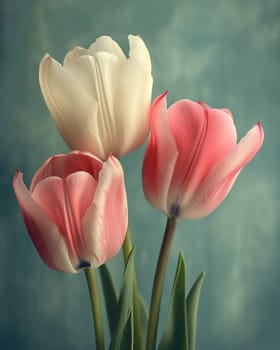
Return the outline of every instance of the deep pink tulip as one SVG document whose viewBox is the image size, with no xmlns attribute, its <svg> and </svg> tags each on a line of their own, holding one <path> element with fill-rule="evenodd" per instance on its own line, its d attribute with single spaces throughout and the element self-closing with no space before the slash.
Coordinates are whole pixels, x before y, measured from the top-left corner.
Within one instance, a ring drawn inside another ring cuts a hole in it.
<svg viewBox="0 0 280 350">
<path fill-rule="evenodd" d="M 27 229 L 34 244 L 43 261 L 51 268 L 56 270 L 74 273 L 85 267 L 97 267 L 116 255 L 120 249 L 124 240 L 127 226 L 127 202 L 122 167 L 117 159 L 111 156 L 104 162 L 89 153 L 74 151 L 67 155 L 62 154 L 51 157 L 39 168 L 32 180 L 29 191 L 24 184 L 21 172 L 17 172 L 14 178 L 13 185 Z"/>
<path fill-rule="evenodd" d="M 197 219 L 208 215 L 219 206 L 230 190 L 240 171 L 256 154 L 262 146 L 264 135 L 262 127 L 260 123 L 254 126 L 237 145 L 236 130 L 231 112 L 225 109 L 210 108 L 201 102 L 197 103 L 189 100 L 179 100 L 167 109 L 166 102 L 166 92 L 155 99 L 151 109 L 150 120 L 151 131 L 145 155 L 143 166 L 143 187 L 146 198 L 152 206 L 159 209 L 167 215 L 187 219 Z"/>
</svg>

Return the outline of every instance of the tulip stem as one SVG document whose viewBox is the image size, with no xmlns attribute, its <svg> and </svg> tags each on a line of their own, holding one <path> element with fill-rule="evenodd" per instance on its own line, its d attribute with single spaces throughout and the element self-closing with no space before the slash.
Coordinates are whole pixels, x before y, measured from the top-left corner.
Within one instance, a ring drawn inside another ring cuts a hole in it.
<svg viewBox="0 0 280 350">
<path fill-rule="evenodd" d="M 89 291 L 91 303 L 93 319 L 94 320 L 94 324 L 96 343 L 96 349 L 99 350 L 104 350 L 104 338 L 102 321 L 102 317 L 100 305 L 100 301 L 97 287 L 95 271 L 93 269 L 89 268 L 85 268 L 85 273 Z"/>
<path fill-rule="evenodd" d="M 139 300 L 138 293 L 138 288 L 136 276 L 136 273 L 134 273 L 133 284 L 133 309 L 134 331 L 134 342 L 133 349 L 136 350 L 142 350 L 143 348 L 143 339 L 142 332 L 141 317 Z M 124 263 L 126 264 L 130 253 L 133 248 L 133 244 L 132 243 L 130 230 L 129 226 L 128 226 L 125 240 L 123 244 L 123 250 L 122 248 Z M 133 261 L 134 268 L 135 271 L 135 266 Z"/>
<path fill-rule="evenodd" d="M 146 350 L 154 350 L 156 347 L 157 330 L 159 317 L 160 305 L 165 274 L 172 241 L 175 232 L 176 224 L 176 217 L 168 217 L 165 230 L 164 236 L 161 247 L 154 278 L 152 294 L 150 308 L 150 313 L 149 317 L 147 334 L 146 345 Z"/>
</svg>

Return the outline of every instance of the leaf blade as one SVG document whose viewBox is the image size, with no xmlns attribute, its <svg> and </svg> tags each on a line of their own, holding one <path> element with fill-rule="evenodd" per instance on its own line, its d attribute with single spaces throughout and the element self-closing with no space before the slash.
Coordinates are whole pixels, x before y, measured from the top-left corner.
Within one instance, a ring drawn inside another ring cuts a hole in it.
<svg viewBox="0 0 280 350">
<path fill-rule="evenodd" d="M 129 311 L 128 317 L 124 328 L 123 331 L 123 335 L 122 333 L 121 340 L 120 349 L 125 350 L 133 350 L 134 335 L 133 326 L 133 314 L 132 307 Z"/>
<path fill-rule="evenodd" d="M 161 350 L 177 349 L 181 349 L 188 350 L 188 341 L 186 320 L 187 320 L 185 304 L 185 299 L 186 295 L 185 290 L 185 264 L 182 252 L 181 254 L 180 252 L 178 260 L 177 268 L 172 289 L 170 300 L 170 304 L 169 308 L 168 317 L 166 324 L 158 349 Z"/>
<path fill-rule="evenodd" d="M 126 328 L 128 319 L 130 313 L 133 317 L 133 313 L 130 312 L 133 310 L 133 283 L 135 271 L 134 268 L 134 248 L 130 253 L 127 262 L 124 274 L 123 281 L 118 302 L 117 313 L 117 321 L 116 325 L 111 342 L 110 346 L 110 350 L 125 350 L 121 347 L 122 345 L 122 336 Z"/>
<path fill-rule="evenodd" d="M 187 323 L 189 342 L 189 350 L 195 350 L 196 344 L 196 338 L 197 320 L 199 301 L 200 294 L 203 282 L 206 274 L 204 270 L 198 277 L 192 287 L 188 294 L 186 301 L 187 319 Z"/>
<path fill-rule="evenodd" d="M 103 290 L 103 294 L 105 303 L 108 322 L 111 335 L 112 335 L 117 321 L 116 318 L 117 313 L 118 301 L 116 292 L 112 277 L 109 269 L 107 265 L 103 264 L 99 269 L 101 280 Z"/>
</svg>

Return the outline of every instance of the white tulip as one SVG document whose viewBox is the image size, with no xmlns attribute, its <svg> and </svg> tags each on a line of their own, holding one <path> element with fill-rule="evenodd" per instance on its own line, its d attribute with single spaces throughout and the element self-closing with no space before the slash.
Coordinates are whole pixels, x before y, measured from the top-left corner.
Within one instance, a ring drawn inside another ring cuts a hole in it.
<svg viewBox="0 0 280 350">
<path fill-rule="evenodd" d="M 78 47 L 67 53 L 62 65 L 47 54 L 42 59 L 39 70 L 39 79 L 42 92 L 50 112 L 66 144 L 73 150 L 89 151 L 103 160 L 107 159 L 110 153 L 118 157 L 130 152 L 142 145 L 148 132 L 152 85 L 151 64 L 149 53 L 142 39 L 138 36 L 129 35 L 130 52 L 127 59 L 119 45 L 108 36 L 101 36 L 87 49 Z"/>
</svg>

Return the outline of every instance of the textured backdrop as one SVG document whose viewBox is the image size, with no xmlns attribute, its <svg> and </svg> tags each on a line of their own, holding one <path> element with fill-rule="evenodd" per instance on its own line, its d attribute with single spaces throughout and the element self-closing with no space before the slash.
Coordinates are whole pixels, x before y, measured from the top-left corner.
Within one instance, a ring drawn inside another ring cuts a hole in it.
<svg viewBox="0 0 280 350">
<path fill-rule="evenodd" d="M 212 106 L 230 108 L 234 114 L 239 136 L 243 136 L 256 121 L 261 120 L 265 131 L 265 143 L 260 153 L 241 174 L 226 200 L 213 214 L 203 220 L 179 223 L 169 263 L 161 326 L 165 319 L 170 289 L 179 251 L 184 250 L 188 269 L 187 278 L 190 284 L 203 269 L 207 274 L 201 297 L 198 328 L 198 350 L 258 350 L 279 348 L 280 307 L 279 302 L 280 274 L 280 213 L 279 190 L 280 168 L 279 161 L 280 139 L 280 4 L 279 0 L 173 0 L 101 1 L 55 0 L 0 0 L 0 7 L 0 194 L 0 349 L 43 350 L 71 349 L 80 350 L 94 348 L 87 290 L 83 274 L 69 275 L 50 270 L 41 262 L 26 232 L 11 185 L 12 178 L 17 168 L 21 168 L 24 173 L 25 182 L 29 184 L 32 175 L 45 158 L 53 154 L 67 151 L 50 117 L 40 92 L 38 80 L 38 65 L 42 56 L 47 52 L 59 60 L 75 45 L 88 46 L 100 34 L 110 34 L 123 48 L 128 49 L 127 34 L 140 34 L 149 48 L 152 60 L 154 83 L 153 97 L 165 90 L 169 90 L 168 103 L 183 98 L 202 100 Z M 136 257 L 140 288 L 148 303 L 150 295 L 153 272 L 165 222 L 165 217 L 149 206 L 142 195 L 140 174 L 144 148 L 122 159 L 125 170 L 130 212 L 130 222 L 137 251 Z M 117 258 L 110 263 L 119 284 L 122 269 L 121 259 Z"/>
</svg>

